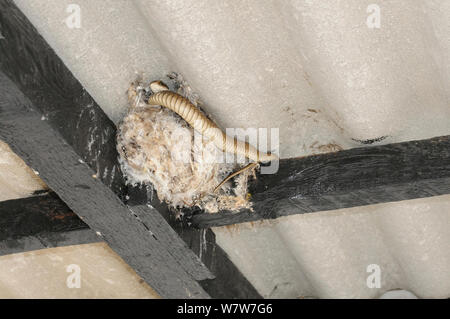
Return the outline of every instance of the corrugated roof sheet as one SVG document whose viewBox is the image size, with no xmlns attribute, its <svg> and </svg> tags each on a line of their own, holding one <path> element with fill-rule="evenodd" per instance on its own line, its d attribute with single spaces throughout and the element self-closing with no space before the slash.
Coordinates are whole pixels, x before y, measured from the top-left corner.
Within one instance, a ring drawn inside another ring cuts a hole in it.
<svg viewBox="0 0 450 319">
<path fill-rule="evenodd" d="M 373 139 L 388 143 L 450 134 L 450 2 L 445 0 L 399 1 L 377 0 L 375 9 L 368 0 L 298 1 L 249 1 L 232 2 L 214 1 L 77 0 L 81 15 L 81 28 L 70 28 L 66 21 L 74 13 L 66 10 L 71 0 L 14 0 L 111 119 L 118 122 L 126 110 L 126 89 L 139 72 L 149 79 L 157 79 L 171 71 L 181 72 L 204 101 L 206 110 L 224 127 L 280 127 L 280 153 L 282 157 L 306 155 L 359 146 L 361 141 Z M 376 297 L 388 290 L 399 288 L 408 290 L 421 297 L 450 297 L 450 195 L 283 218 L 277 221 L 215 229 L 218 243 L 264 297 Z M 367 266 L 376 264 L 381 268 L 381 288 L 369 288 Z M 379 8 L 379 29 L 373 19 Z"/>
</svg>

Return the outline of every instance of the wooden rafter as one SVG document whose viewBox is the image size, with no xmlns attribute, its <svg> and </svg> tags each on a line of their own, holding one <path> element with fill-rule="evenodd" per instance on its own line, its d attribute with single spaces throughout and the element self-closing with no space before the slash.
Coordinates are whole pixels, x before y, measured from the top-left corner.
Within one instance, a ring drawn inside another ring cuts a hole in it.
<svg viewBox="0 0 450 319">
<path fill-rule="evenodd" d="M 0 72 L 0 135 L 25 162 L 39 172 L 42 179 L 60 196 L 62 200 L 96 232 L 145 280 L 162 296 L 184 298 L 208 296 L 194 279 L 205 279 L 205 274 L 201 273 L 203 264 L 198 261 L 198 267 L 187 268 L 183 261 L 190 261 L 177 250 L 173 244 L 158 240 L 158 234 L 173 231 L 167 224 L 162 223 L 158 226 L 146 225 L 136 217 L 130 209 L 124 205 L 117 195 L 97 177 L 97 172 L 81 161 L 80 157 L 50 122 L 42 119 L 43 114 L 18 88 L 4 73 Z M 148 208 L 148 214 L 152 214 L 154 218 L 162 217 L 152 208 Z"/>
<path fill-rule="evenodd" d="M 215 214 L 198 214 L 191 217 L 192 225 L 201 228 L 206 228 L 267 219 L 273 219 L 288 215 L 308 213 L 397 201 L 450 194 L 450 135 L 430 139 L 353 149 L 302 158 L 281 160 L 279 164 L 279 172 L 271 175 L 259 175 L 249 190 L 253 204 L 254 212 L 244 211 L 238 213 L 222 212 Z"/>
<path fill-rule="evenodd" d="M 30 197 L 11 200 L 0 202 L 0 256 L 14 253 L 18 253 L 47 248 L 90 243 L 102 241 L 102 238 L 93 231 L 53 192 L 49 192 Z M 224 298 L 228 299 L 237 298 L 253 299 L 261 297 L 229 259 L 224 251 L 216 244 L 214 233 L 210 230 L 198 230 L 191 228 L 186 228 L 172 217 L 167 219 L 196 254 L 200 255 L 203 262 L 216 276 L 216 278 L 199 281 L 199 283 L 208 293 L 212 298 Z M 147 214 L 141 214 L 141 210 L 132 208 L 143 220 L 143 222 L 151 224 L 151 220 L 147 219 Z M 170 240 L 170 238 L 164 238 L 161 240 Z"/>
<path fill-rule="evenodd" d="M 70 209 L 56 194 L 51 192 L 31 197 L 4 201 L 0 202 L 0 256 L 3 255 L 47 248 L 91 243 L 101 241 L 101 239 L 75 214 Z"/>
<path fill-rule="evenodd" d="M 214 297 L 260 297 L 256 291 L 215 243 L 212 231 L 187 230 L 172 223 L 166 207 L 158 204 L 158 211 L 152 206 L 155 202 L 149 199 L 132 207 L 125 205 L 142 191 L 126 187 L 117 160 L 115 145 L 116 128 L 92 98 L 84 89 L 17 7 L 9 0 L 0 0 L 0 102 L 0 138 L 6 141 L 17 154 L 23 158 L 75 213 L 117 253 L 154 289 L 163 297 L 173 298 Z M 202 247 L 202 259 L 214 271 L 214 275 L 199 258 L 200 252 L 196 245 Z M 208 245 L 197 245 L 208 237 Z M 230 272 L 235 280 L 230 280 Z"/>
<path fill-rule="evenodd" d="M 79 216 L 95 231 L 145 280 L 163 297 L 209 297 L 196 281 L 213 277 L 210 272 L 179 238 L 176 243 L 157 240 L 157 235 L 174 232 L 167 223 L 161 223 L 157 226 L 143 224 L 119 199 L 124 184 L 119 172 L 115 147 L 115 127 L 101 110 L 17 8 L 9 1 L 0 1 L 0 20 L 1 32 L 4 38 L 0 43 L 0 135 L 25 162 L 39 172 L 41 177 L 64 201 Z M 152 207 L 146 207 L 147 213 L 164 220 Z"/>
</svg>

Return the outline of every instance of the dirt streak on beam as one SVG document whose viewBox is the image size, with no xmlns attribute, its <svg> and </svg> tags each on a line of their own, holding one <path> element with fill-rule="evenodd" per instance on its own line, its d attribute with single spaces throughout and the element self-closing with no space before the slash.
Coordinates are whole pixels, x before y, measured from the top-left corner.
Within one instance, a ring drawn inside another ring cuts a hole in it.
<svg viewBox="0 0 450 319">
<path fill-rule="evenodd" d="M 237 213 L 221 212 L 214 214 L 198 214 L 191 217 L 191 221 L 195 227 L 206 228 L 269 219 L 274 219 L 284 216 L 345 208 L 450 194 L 450 136 L 444 136 L 424 140 L 412 141 L 378 146 L 357 148 L 338 152 L 299 158 L 280 160 L 278 173 L 269 175 L 258 175 L 256 181 L 251 184 L 250 189 L 254 212 L 242 211 Z"/>
</svg>

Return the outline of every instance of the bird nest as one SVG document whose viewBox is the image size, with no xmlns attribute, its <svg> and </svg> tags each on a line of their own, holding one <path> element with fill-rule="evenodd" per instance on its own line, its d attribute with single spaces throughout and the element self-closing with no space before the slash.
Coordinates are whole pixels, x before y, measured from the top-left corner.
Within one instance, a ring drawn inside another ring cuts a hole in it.
<svg viewBox="0 0 450 319">
<path fill-rule="evenodd" d="M 155 189 L 159 200 L 165 202 L 170 206 L 176 209 L 197 207 L 210 213 L 214 213 L 220 210 L 239 210 L 243 208 L 251 209 L 251 204 L 248 200 L 247 185 L 248 176 L 254 172 L 246 171 L 234 179 L 234 183 L 227 182 L 218 192 L 213 192 L 216 186 L 235 169 L 235 164 L 224 163 L 225 154 L 212 143 L 196 132 L 180 117 L 175 113 L 163 107 L 156 107 L 147 105 L 146 98 L 150 92 L 148 86 L 136 80 L 128 89 L 129 107 L 128 112 L 118 127 L 117 144 L 117 149 L 120 155 L 120 163 L 128 184 L 141 184 L 150 185 Z M 198 106 L 198 98 L 179 75 L 173 74 L 171 78 L 176 88 L 177 93 L 189 99 L 194 105 Z"/>
</svg>

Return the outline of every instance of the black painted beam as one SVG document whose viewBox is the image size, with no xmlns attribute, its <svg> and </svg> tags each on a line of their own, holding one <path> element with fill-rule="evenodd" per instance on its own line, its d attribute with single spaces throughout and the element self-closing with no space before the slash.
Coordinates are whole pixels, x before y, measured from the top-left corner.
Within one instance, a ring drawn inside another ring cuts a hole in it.
<svg viewBox="0 0 450 319">
<path fill-rule="evenodd" d="M 40 176 L 53 191 L 95 231 L 99 233 L 112 249 L 119 255 L 154 289 L 163 297 L 176 298 L 208 297 L 207 293 L 198 284 L 182 263 L 186 258 L 175 250 L 169 250 L 173 245 L 158 239 L 157 234 L 173 230 L 166 224 L 146 225 L 136 217 L 111 189 L 98 178 L 95 171 L 85 163 L 80 162 L 80 157 L 68 143 L 47 120 L 42 120 L 42 113 L 18 88 L 4 73 L 0 72 L 0 136 L 27 164 L 40 173 Z M 149 207 L 148 214 L 152 214 L 155 219 L 161 217 L 155 209 Z"/>
<path fill-rule="evenodd" d="M 12 239 L 44 233 L 55 233 L 90 228 L 53 192 L 47 192 L 30 197 L 0 201 L 0 240 Z"/>
<path fill-rule="evenodd" d="M 244 211 L 236 213 L 222 212 L 215 214 L 196 214 L 191 219 L 193 225 L 200 228 L 206 228 L 267 219 L 273 219 L 288 215 L 308 213 L 375 204 L 450 194 L 450 135 L 429 139 L 369 147 L 356 148 L 339 152 L 299 158 L 281 160 L 277 174 L 267 175 L 259 175 L 249 190 L 253 202 L 254 212 Z"/>
<path fill-rule="evenodd" d="M 121 201 L 124 185 L 117 162 L 117 153 L 115 149 L 115 127 L 29 22 L 10 0 L 0 0 L 0 32 L 3 37 L 0 41 L 0 136 L 30 166 L 40 172 L 40 176 L 63 201 L 95 231 L 101 233 L 104 240 L 154 289 L 163 297 L 177 298 L 210 297 L 196 281 L 214 277 L 181 239 L 173 236 L 175 241 L 167 242 L 157 238 L 174 231 L 152 206 L 143 208 L 153 219 L 163 221 L 157 225 L 145 225 Z"/>
<path fill-rule="evenodd" d="M 26 198 L 22 198 L 0 202 L 0 256 L 15 253 L 19 253 L 41 249 L 98 242 L 102 241 L 102 237 L 97 236 L 53 191 Z M 234 265 L 223 250 L 216 243 L 214 234 L 211 230 L 187 228 L 181 223 L 176 221 L 173 214 L 167 214 L 168 222 L 173 225 L 182 238 L 186 241 L 191 249 L 198 254 L 205 265 L 215 274 L 216 278 L 203 280 L 199 282 L 212 298 L 241 299 L 257 299 L 262 298 L 259 294 Z M 134 206 L 130 208 L 144 223 L 153 224 L 151 217 L 143 213 L 142 206 Z M 160 240 L 172 240 L 169 234 Z"/>
<path fill-rule="evenodd" d="M 42 194 L 27 198 L 14 199 L 0 202 L 0 256 L 4 255 L 54 247 L 84 244 L 102 241 L 76 214 L 72 212 L 68 206 L 53 192 Z"/>
<path fill-rule="evenodd" d="M 207 279 L 200 281 L 201 286 L 214 298 L 231 299 L 261 299 L 262 297 L 251 284 L 231 261 L 226 253 L 216 242 L 216 238 L 214 232 L 210 229 L 199 229 L 187 226 L 185 219 L 178 220 L 175 214 L 171 213 L 166 206 L 153 202 L 155 206 L 165 219 L 173 228 L 177 233 L 196 254 L 217 278 L 211 279 Z M 156 198 L 156 194 L 153 192 L 152 196 L 148 196 L 147 201 L 152 198 Z M 129 199 L 135 199 L 132 192 Z M 145 197 L 136 200 L 141 201 L 145 201 Z"/>
<path fill-rule="evenodd" d="M 74 212 L 93 229 L 102 234 L 102 238 L 163 297 L 179 297 L 208 296 L 195 281 L 201 281 L 202 286 L 213 296 L 246 297 L 255 298 L 259 295 L 210 236 L 210 249 L 215 253 L 209 265 L 214 269 L 214 275 L 200 260 L 198 250 L 194 252 L 190 249 L 192 244 L 201 241 L 202 231 L 190 230 L 190 235 L 181 239 L 167 223 L 172 216 L 164 204 L 155 203 L 156 196 L 142 195 L 147 199 L 138 207 L 130 208 L 123 204 L 140 191 L 126 188 L 117 160 L 118 155 L 115 148 L 116 128 L 92 98 L 84 89 L 17 7 L 9 0 L 0 0 L 0 99 L 0 137 L 34 169 Z M 175 227 L 177 233 L 183 232 L 182 228 Z M 227 266 L 216 267 L 216 263 Z"/>
<path fill-rule="evenodd" d="M 185 218 L 178 219 L 175 214 L 168 209 L 167 205 L 163 204 L 158 201 L 156 193 L 150 186 L 141 185 L 138 187 L 130 187 L 128 191 L 127 204 L 133 207 L 150 203 L 154 206 L 169 224 L 185 242 L 188 246 L 201 260 L 216 277 L 213 279 L 207 279 L 200 281 L 201 286 L 214 298 L 231 299 L 261 299 L 262 297 L 231 261 L 226 253 L 216 242 L 216 238 L 214 232 L 210 229 L 199 229 L 188 225 L 188 220 Z M 182 212 L 188 216 L 193 213 L 187 209 Z"/>
</svg>

